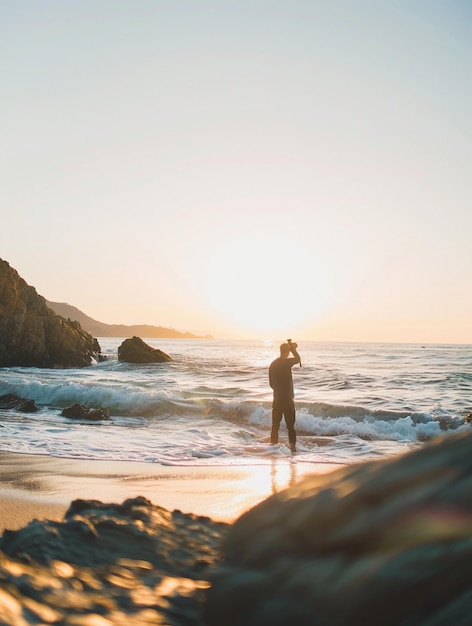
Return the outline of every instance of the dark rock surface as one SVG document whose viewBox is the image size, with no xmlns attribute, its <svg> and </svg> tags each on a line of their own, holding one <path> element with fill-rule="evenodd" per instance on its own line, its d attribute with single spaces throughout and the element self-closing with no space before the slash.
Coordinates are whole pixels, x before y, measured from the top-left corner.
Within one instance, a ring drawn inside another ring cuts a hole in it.
<svg viewBox="0 0 472 626">
<path fill-rule="evenodd" d="M 151 503 L 143 497 L 126 500 L 122 505 L 80 500 L 73 502 L 62 523 L 35 521 L 19 531 L 5 531 L 0 546 L 0 626 L 19 626 L 38 624 L 119 626 L 161 624 L 191 626 L 201 623 L 202 592 L 208 585 L 207 577 L 209 569 L 218 561 L 220 543 L 227 528 L 226 524 L 213 522 L 209 518 L 168 511 Z"/>
<path fill-rule="evenodd" d="M 472 600 L 470 565 L 472 554 L 472 434 L 451 435 L 400 458 L 348 467 L 325 477 L 308 477 L 289 489 L 271 497 L 242 516 L 231 528 L 223 543 L 224 563 L 212 574 L 205 619 L 210 626 L 285 626 L 290 625 L 361 626 L 446 626 L 471 624 Z"/>
<path fill-rule="evenodd" d="M 5 394 L 0 397 L 0 409 L 15 409 L 20 412 L 29 413 L 40 411 L 36 404 L 34 400 L 22 398 L 13 394 Z"/>
<path fill-rule="evenodd" d="M 164 352 L 158 349 L 153 348 L 144 342 L 141 338 L 134 336 L 134 337 L 124 340 L 118 349 L 118 359 L 125 362 L 138 364 L 149 363 L 160 363 L 172 361 L 172 358 Z"/>
<path fill-rule="evenodd" d="M 88 420 L 99 421 L 103 420 L 110 421 L 111 419 L 107 412 L 102 409 L 97 409 L 89 407 L 84 406 L 76 402 L 75 404 L 65 408 L 61 413 L 62 416 L 74 419 L 84 419 Z"/>
<path fill-rule="evenodd" d="M 47 307 L 45 299 L 37 293 L 34 287 L 28 285 L 6 261 L 0 259 L 0 367 L 9 367 L 13 366 L 63 368 L 88 366 L 99 359 L 93 337 L 82 329 L 78 323 L 60 317 Z"/>
</svg>

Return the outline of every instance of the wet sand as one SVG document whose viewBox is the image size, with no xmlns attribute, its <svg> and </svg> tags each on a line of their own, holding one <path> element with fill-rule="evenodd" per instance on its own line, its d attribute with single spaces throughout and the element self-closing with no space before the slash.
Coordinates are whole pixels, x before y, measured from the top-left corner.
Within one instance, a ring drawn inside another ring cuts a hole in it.
<svg viewBox="0 0 472 626">
<path fill-rule="evenodd" d="M 307 475 L 328 473 L 337 469 L 338 465 L 304 463 L 296 461 L 296 457 L 267 460 L 263 465 L 201 466 L 165 466 L 147 463 L 112 461 L 90 461 L 42 456 L 0 453 L 0 534 L 4 529 L 15 530 L 23 527 L 34 519 L 61 521 L 72 500 L 81 499 L 120 503 L 129 498 L 144 496 L 152 502 L 167 509 L 207 516 L 216 521 L 232 522 L 243 513 L 274 493 L 287 487 Z"/>
</svg>

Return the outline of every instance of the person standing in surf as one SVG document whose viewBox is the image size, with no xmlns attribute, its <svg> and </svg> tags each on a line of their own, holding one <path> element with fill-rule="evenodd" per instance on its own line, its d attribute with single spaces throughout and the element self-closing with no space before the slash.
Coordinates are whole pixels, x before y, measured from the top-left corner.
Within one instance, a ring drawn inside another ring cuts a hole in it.
<svg viewBox="0 0 472 626">
<path fill-rule="evenodd" d="M 296 453 L 296 440 L 295 419 L 296 413 L 295 409 L 292 370 L 293 365 L 301 362 L 301 358 L 297 351 L 297 344 L 288 339 L 287 342 L 280 345 L 280 356 L 271 363 L 269 369 L 269 383 L 273 392 L 271 443 L 274 444 L 278 443 L 278 436 L 280 424 L 283 416 L 287 427 L 291 453 Z M 291 352 L 293 357 L 288 357 Z"/>
</svg>

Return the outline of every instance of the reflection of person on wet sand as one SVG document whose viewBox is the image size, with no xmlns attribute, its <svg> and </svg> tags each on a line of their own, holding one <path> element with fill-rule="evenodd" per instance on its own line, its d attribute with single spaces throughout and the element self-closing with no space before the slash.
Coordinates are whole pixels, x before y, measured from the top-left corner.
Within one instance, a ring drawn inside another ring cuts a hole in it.
<svg viewBox="0 0 472 626">
<path fill-rule="evenodd" d="M 271 481 L 272 495 L 288 487 L 292 487 L 297 481 L 297 465 L 295 460 L 290 460 L 289 467 L 289 473 L 287 473 L 287 465 L 285 464 L 281 465 L 277 460 L 273 459 L 271 465 Z"/>
<path fill-rule="evenodd" d="M 280 344 L 280 356 L 271 363 L 269 369 L 269 383 L 273 391 L 271 443 L 278 443 L 278 436 L 280 424 L 283 416 L 287 427 L 289 442 L 292 453 L 296 452 L 295 410 L 292 371 L 293 364 L 301 363 L 301 358 L 297 351 L 297 344 L 288 339 L 287 343 Z M 291 352 L 293 357 L 288 357 Z"/>
</svg>

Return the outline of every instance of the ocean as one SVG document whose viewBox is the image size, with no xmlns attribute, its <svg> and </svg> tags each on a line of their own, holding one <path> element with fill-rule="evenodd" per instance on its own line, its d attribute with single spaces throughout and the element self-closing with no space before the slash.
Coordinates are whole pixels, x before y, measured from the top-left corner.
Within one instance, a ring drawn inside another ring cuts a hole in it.
<svg viewBox="0 0 472 626">
<path fill-rule="evenodd" d="M 88 368 L 63 370 L 13 367 L 0 369 L 0 395 L 10 393 L 36 401 L 40 411 L 30 414 L 7 410 L 0 411 L 0 451 L 5 452 L 81 459 L 137 461 L 174 466 L 212 466 L 269 464 L 272 459 L 290 457 L 285 426 L 282 421 L 278 445 L 269 444 L 272 393 L 268 383 L 268 366 L 279 354 L 278 342 L 145 339 L 146 343 L 169 354 L 174 361 L 162 364 L 135 365 L 118 362 L 117 349 L 124 339 L 98 338 L 107 359 Z M 392 456 L 422 445 L 436 436 L 471 428 L 465 418 L 472 410 L 472 345 L 343 343 L 300 341 L 298 345 L 303 367 L 293 367 L 296 406 L 297 454 L 292 458 L 307 463 L 346 464 Z M 91 422 L 74 420 L 61 416 L 62 409 L 76 403 L 106 410 L 112 421 Z"/>
</svg>

